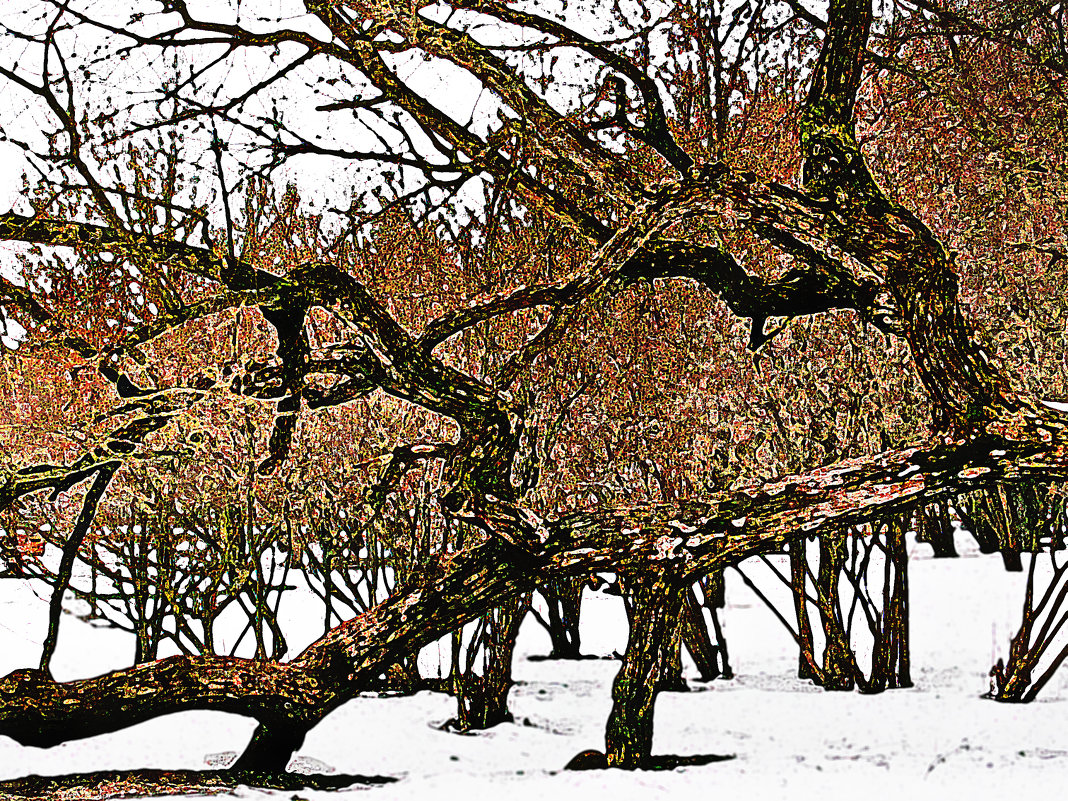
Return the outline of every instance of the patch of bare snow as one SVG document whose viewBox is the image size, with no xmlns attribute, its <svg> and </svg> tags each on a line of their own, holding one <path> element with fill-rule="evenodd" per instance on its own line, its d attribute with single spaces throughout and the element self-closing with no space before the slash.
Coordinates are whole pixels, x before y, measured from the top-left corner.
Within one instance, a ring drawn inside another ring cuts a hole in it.
<svg viewBox="0 0 1068 801">
<path fill-rule="evenodd" d="M 465 737 L 436 728 L 455 713 L 451 698 L 426 692 L 407 698 L 361 697 L 347 703 L 312 730 L 290 767 L 294 771 L 393 776 L 395 784 L 334 792 L 237 790 L 236 798 L 358 799 L 505 798 L 509 801 L 581 798 L 623 800 L 738 795 L 746 799 L 887 798 L 999 798 L 1033 794 L 1068 784 L 1068 737 L 1065 680 L 1058 676 L 1031 705 L 1005 705 L 982 699 L 990 666 L 1003 653 L 1017 620 L 1024 574 L 1005 573 L 999 556 L 980 556 L 964 547 L 965 559 L 935 560 L 920 546 L 910 569 L 913 688 L 874 695 L 824 692 L 796 679 L 796 654 L 788 634 L 732 573 L 728 572 L 728 607 L 723 618 L 737 680 L 692 685 L 693 692 L 661 694 L 657 703 L 655 752 L 663 754 L 730 754 L 734 760 L 661 772 L 564 772 L 561 767 L 580 750 L 601 748 L 617 661 L 604 660 L 573 662 L 529 661 L 526 656 L 548 652 L 548 639 L 532 620 L 526 621 L 519 637 L 511 706 L 516 722 Z M 53 749 L 24 748 L 0 736 L 0 778 L 139 767 L 203 768 L 236 756 L 252 732 L 254 721 L 218 712 L 190 712 L 164 717 L 109 735 L 71 742 Z M 45 606 L 24 584 L 0 581 L 0 671 L 35 664 L 44 632 Z M 66 678 L 119 666 L 133 651 L 125 635 L 97 629 L 65 616 L 55 668 Z M 584 607 L 583 644 L 586 653 L 610 654 L 626 647 L 626 621 L 619 598 L 592 593 Z M 770 590 L 772 578 L 755 567 L 749 573 Z"/>
</svg>

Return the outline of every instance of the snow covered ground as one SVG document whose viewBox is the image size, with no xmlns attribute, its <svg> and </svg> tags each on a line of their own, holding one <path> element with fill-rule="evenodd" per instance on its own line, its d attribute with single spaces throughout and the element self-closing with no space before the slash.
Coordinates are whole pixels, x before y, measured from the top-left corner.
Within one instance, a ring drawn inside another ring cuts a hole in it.
<svg viewBox="0 0 1068 801">
<path fill-rule="evenodd" d="M 529 799 L 604 798 L 616 801 L 704 794 L 743 799 L 880 798 L 995 798 L 1052 791 L 1068 783 L 1068 684 L 1061 676 L 1031 705 L 1002 705 L 981 698 L 994 657 L 1003 655 L 1018 615 L 1024 575 L 1005 573 L 997 555 L 934 561 L 920 545 L 911 566 L 914 689 L 865 696 L 855 693 L 827 693 L 795 679 L 796 655 L 790 637 L 735 576 L 729 575 L 725 626 L 737 679 L 693 686 L 691 693 L 662 693 L 657 704 L 655 751 L 664 754 L 730 754 L 733 760 L 669 771 L 561 771 L 568 758 L 586 748 L 601 748 L 616 661 L 549 662 L 526 658 L 548 652 L 548 637 L 529 619 L 520 634 L 512 703 L 517 722 L 470 736 L 444 732 L 435 727 L 454 713 L 452 700 L 426 692 L 410 698 L 360 698 L 347 703 L 311 732 L 292 768 L 309 772 L 386 775 L 400 779 L 393 784 L 333 792 L 238 789 L 237 798 L 334 799 Z M 0 780 L 19 776 L 147 767 L 201 769 L 222 763 L 244 746 L 254 722 L 222 713 L 192 712 L 157 719 L 114 734 L 76 741 L 48 750 L 22 747 L 0 736 Z M 45 608 L 24 583 L 0 581 L 0 672 L 36 663 L 44 633 Z M 94 628 L 65 616 L 55 665 L 60 679 L 90 674 L 120 665 L 133 651 L 125 635 Z M 619 599 L 592 593 L 583 611 L 584 648 L 588 653 L 607 654 L 625 647 L 626 625 Z"/>
</svg>

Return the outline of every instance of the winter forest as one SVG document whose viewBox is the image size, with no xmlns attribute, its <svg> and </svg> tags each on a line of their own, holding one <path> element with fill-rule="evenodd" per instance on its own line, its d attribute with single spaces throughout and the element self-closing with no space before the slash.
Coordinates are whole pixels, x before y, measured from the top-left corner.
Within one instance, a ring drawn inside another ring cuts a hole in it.
<svg viewBox="0 0 1068 801">
<path fill-rule="evenodd" d="M 658 786 L 754 793 L 762 784 L 761 732 L 810 727 L 810 746 L 833 721 L 838 759 L 861 760 L 841 788 L 922 756 L 921 771 L 1020 770 L 1036 760 L 1068 779 L 1062 706 L 1068 699 L 1068 492 L 1068 11 L 1062 1 L 977 0 L 7 0 L 0 8 L 0 323 L 0 609 L 0 796 L 85 799 L 235 793 L 258 797 L 470 797 L 502 791 L 498 776 L 456 784 L 446 760 L 429 785 L 411 775 L 436 747 L 513 762 L 507 792 L 644 797 Z M 181 723 L 226 752 L 204 762 L 206 746 L 171 764 L 113 764 L 121 741 L 153 754 L 152 737 Z M 950 726 L 962 709 L 994 733 L 986 743 L 924 741 L 924 715 Z M 905 743 L 865 757 L 854 722 L 891 727 L 901 714 Z M 990 643 L 989 601 L 1000 593 L 1013 604 Z M 555 727 L 533 709 L 539 692 L 573 723 Z M 338 769 L 315 760 L 316 747 L 344 755 Z"/>
</svg>

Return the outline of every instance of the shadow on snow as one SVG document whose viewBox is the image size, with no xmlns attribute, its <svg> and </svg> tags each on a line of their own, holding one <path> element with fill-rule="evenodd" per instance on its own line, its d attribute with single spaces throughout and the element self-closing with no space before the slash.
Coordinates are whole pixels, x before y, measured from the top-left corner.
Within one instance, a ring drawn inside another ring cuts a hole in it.
<svg viewBox="0 0 1068 801">
<path fill-rule="evenodd" d="M 128 796 L 135 793 L 139 795 L 173 795 L 184 793 L 222 794 L 241 786 L 280 790 L 340 790 L 359 785 L 381 785 L 396 782 L 395 777 L 340 774 L 273 773 L 221 770 L 182 770 L 137 769 L 117 771 L 101 771 L 53 776 L 31 776 L 0 781 L 0 798 L 53 798 L 61 796 L 72 801 L 91 801 Z"/>
</svg>

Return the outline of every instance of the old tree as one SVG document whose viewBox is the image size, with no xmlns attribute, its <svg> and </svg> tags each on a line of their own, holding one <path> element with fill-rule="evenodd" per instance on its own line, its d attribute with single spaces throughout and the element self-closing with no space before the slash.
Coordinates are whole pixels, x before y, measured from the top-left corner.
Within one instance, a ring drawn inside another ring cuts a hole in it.
<svg viewBox="0 0 1068 801">
<path fill-rule="evenodd" d="M 35 747 L 103 733 L 178 710 L 216 709 L 253 717 L 259 725 L 237 768 L 281 771 L 312 726 L 433 641 L 477 620 L 506 643 L 534 587 L 574 588 L 596 573 L 618 576 L 628 601 L 632 639 L 615 682 L 602 764 L 637 768 L 650 757 L 653 699 L 682 639 L 698 656 L 691 587 L 754 555 L 789 552 L 802 674 L 828 687 L 880 689 L 909 683 L 903 538 L 910 532 L 947 552 L 959 524 L 1007 561 L 1060 542 L 1060 482 L 1068 477 L 1068 421 L 1048 399 L 1064 399 L 1066 122 L 1064 5 L 1037 1 L 949 3 L 938 0 L 574 3 L 493 0 L 216 3 L 147 0 L 136 7 L 30 0 L 5 9 L 5 157 L 25 159 L 23 199 L 0 219 L 7 258 L 0 299 L 8 332 L 3 511 L 7 561 L 32 574 L 31 533 L 41 529 L 58 557 L 42 663 L 0 679 L 0 733 Z M 65 595 L 105 604 L 74 577 L 107 542 L 132 572 L 148 576 L 122 602 L 139 647 L 132 667 L 87 680 L 55 681 L 50 670 Z M 287 546 L 273 555 L 320 577 L 327 608 L 323 636 L 285 661 L 258 536 Z M 836 608 L 847 551 L 885 545 L 885 598 L 870 602 L 873 663 L 860 671 Z M 344 615 L 331 610 L 341 529 L 356 542 L 347 559 L 384 556 L 390 585 Z M 218 653 L 211 629 L 226 590 L 243 604 L 257 641 L 253 658 Z M 1018 643 L 1001 687 L 1010 695 L 1033 679 Z M 826 644 L 816 660 L 809 611 L 812 591 Z M 463 693 L 508 682 L 489 669 Z M 159 639 L 169 636 L 183 653 L 157 659 Z M 819 549 L 818 576 L 806 564 L 806 541 Z"/>
</svg>

